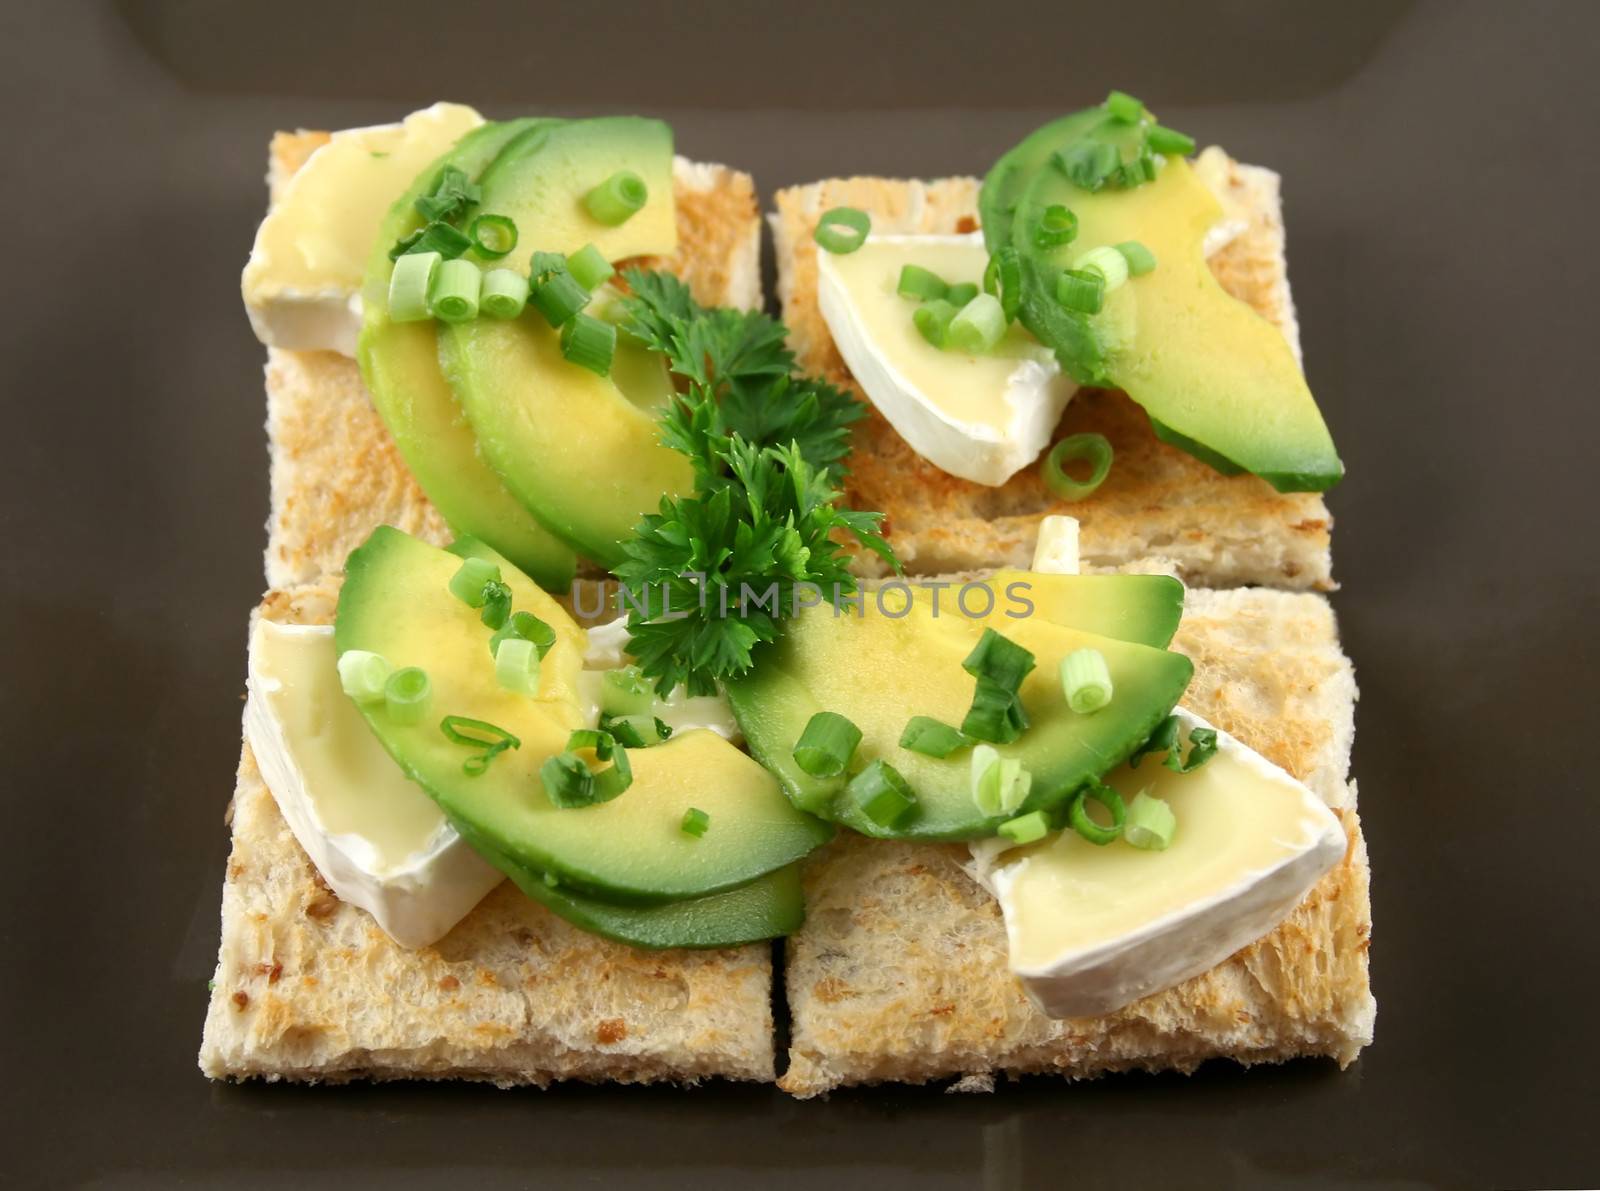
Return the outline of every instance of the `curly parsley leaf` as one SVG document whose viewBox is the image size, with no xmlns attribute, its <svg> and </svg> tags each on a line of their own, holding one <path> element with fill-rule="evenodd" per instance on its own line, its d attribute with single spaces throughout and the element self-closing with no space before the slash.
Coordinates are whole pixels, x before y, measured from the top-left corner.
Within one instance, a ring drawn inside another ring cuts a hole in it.
<svg viewBox="0 0 1600 1191">
<path fill-rule="evenodd" d="M 699 307 L 683 282 L 670 274 L 631 269 L 623 274 L 632 294 L 624 300 L 624 330 L 667 357 L 671 371 L 687 379 L 689 391 L 665 416 L 664 441 L 695 459 L 698 475 L 705 449 L 686 445 L 707 438 L 725 440 L 734 433 L 757 446 L 798 446 L 809 464 L 826 470 L 835 482 L 843 477 L 851 425 L 865 415 L 865 407 L 850 394 L 821 380 L 792 374 L 795 365 L 783 325 L 762 312 Z"/>
</svg>

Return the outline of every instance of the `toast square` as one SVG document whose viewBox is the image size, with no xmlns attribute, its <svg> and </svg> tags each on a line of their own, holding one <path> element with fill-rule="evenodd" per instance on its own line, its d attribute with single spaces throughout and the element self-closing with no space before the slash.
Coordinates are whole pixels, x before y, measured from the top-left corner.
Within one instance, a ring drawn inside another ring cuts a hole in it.
<svg viewBox="0 0 1600 1191">
<path fill-rule="evenodd" d="M 1036 463 L 997 488 L 952 477 L 917 454 L 875 409 L 858 425 L 846 485 L 851 506 L 885 512 L 888 537 L 909 571 L 929 574 L 1029 564 L 1041 517 L 1064 512 L 1080 519 L 1082 560 L 1089 569 L 1115 568 L 1140 557 L 1164 556 L 1191 585 L 1219 588 L 1250 584 L 1300 590 L 1331 590 L 1330 513 L 1318 494 L 1281 494 L 1253 475 L 1227 477 L 1156 438 L 1142 409 L 1118 391 L 1080 390 L 1068 406 L 1056 438 L 1083 432 L 1103 433 L 1116 451 L 1111 475 L 1092 497 L 1069 505 L 1059 501 L 1042 482 Z M 836 348 L 818 307 L 814 229 L 821 214 L 836 205 L 854 206 L 871 214 L 875 232 L 951 234 L 978 230 L 979 180 L 970 177 L 930 181 L 860 177 L 828 180 L 778 191 L 771 220 L 776 243 L 779 297 L 801 367 L 860 393 Z M 1298 326 L 1288 285 L 1278 176 L 1267 169 L 1239 164 L 1214 147 L 1203 152 L 1196 167 L 1217 193 L 1236 235 L 1209 259 L 1221 285 L 1279 327 L 1299 355 Z"/>
<path fill-rule="evenodd" d="M 271 498 L 265 566 L 268 586 L 280 588 L 311 582 L 342 569 L 346 556 L 379 524 L 392 524 L 436 545 L 452 539 L 448 527 L 413 479 L 365 389 L 356 362 L 333 352 L 299 352 L 269 348 L 266 372 Z M 680 249 L 673 259 L 641 261 L 679 274 L 702 303 L 750 308 L 761 305 L 759 261 L 760 219 L 752 177 L 724 166 L 690 162 L 680 157 L 673 164 Z M 272 143 L 269 185 L 275 193 L 327 133 L 279 133 Z"/>
<path fill-rule="evenodd" d="M 963 871 L 966 846 L 887 843 L 844 834 L 806 862 L 807 922 L 786 944 L 786 987 L 793 1025 L 788 1069 L 779 1086 L 803 1098 L 847 1085 L 893 1081 L 965 1080 L 963 1087 L 988 1086 L 995 1075 L 1055 1074 L 1075 1079 L 1128 1069 L 1191 1071 L 1208 1058 L 1225 1057 L 1246 1064 L 1322 1055 L 1348 1065 L 1371 1039 L 1375 1010 L 1368 974 L 1370 915 L 1367 855 L 1347 774 L 1356 692 L 1352 668 L 1338 648 L 1332 611 L 1321 596 L 1258 590 L 1192 591 L 1174 646 L 1194 659 L 1197 675 L 1183 703 L 1304 780 L 1342 816 L 1350 842 L 1345 858 L 1274 931 L 1209 972 L 1104 1017 L 1053 1021 L 1034 1008 L 1008 970 L 1006 937 L 998 903 Z"/>
<path fill-rule="evenodd" d="M 346 1082 L 352 1079 L 472 1079 L 507 1086 L 577 1080 L 694 1082 L 712 1076 L 770 1082 L 774 1067 L 771 948 L 765 944 L 714 951 L 644 951 L 572 927 L 504 881 L 437 944 L 410 951 L 391 940 L 366 912 L 335 897 L 298 844 L 244 744 L 231 811 L 232 847 L 223 887 L 221 946 L 200 1051 L 200 1068 L 213 1078 Z M 297 590 L 269 592 L 257 614 L 282 623 L 331 624 L 340 580 L 336 576 Z"/>
</svg>

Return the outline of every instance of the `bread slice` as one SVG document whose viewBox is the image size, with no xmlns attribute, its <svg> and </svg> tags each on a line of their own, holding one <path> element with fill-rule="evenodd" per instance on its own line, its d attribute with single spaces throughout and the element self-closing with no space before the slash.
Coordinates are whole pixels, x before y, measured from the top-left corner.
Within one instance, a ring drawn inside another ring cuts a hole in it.
<svg viewBox="0 0 1600 1191">
<path fill-rule="evenodd" d="M 221 946 L 200 1051 L 200 1066 L 208 1076 L 341 1082 L 353 1079 L 474 1079 L 507 1086 L 569 1079 L 691 1082 L 710 1076 L 771 1081 L 774 1067 L 771 948 L 766 943 L 730 950 L 649 952 L 614 943 L 573 927 L 503 882 L 439 943 L 413 951 L 395 944 L 364 911 L 335 898 L 296 841 L 262 780 L 248 744 L 244 745 L 231 812 L 233 842 L 223 887 Z M 335 575 L 308 587 L 268 593 L 258 614 L 285 623 L 331 623 L 340 580 Z"/>
<path fill-rule="evenodd" d="M 857 430 L 847 486 L 853 506 L 885 512 L 890 540 L 911 572 L 929 574 L 1003 566 L 1028 566 L 1041 517 L 1065 511 L 1081 520 L 1081 550 L 1087 568 L 1116 567 L 1141 556 L 1164 555 L 1187 582 L 1208 588 L 1255 584 L 1292 589 L 1331 589 L 1330 512 L 1317 494 L 1280 494 L 1255 476 L 1226 477 L 1156 438 L 1142 409 L 1118 392 L 1086 390 L 1073 397 L 1057 436 L 1093 431 L 1106 435 L 1117 453 L 1111 475 L 1091 499 L 1067 506 L 1057 500 L 1030 466 L 996 489 L 953 477 L 917 455 L 875 409 Z M 927 182 L 859 177 L 832 179 L 777 192 L 773 216 L 782 312 L 802 367 L 854 386 L 818 308 L 814 228 L 822 212 L 849 204 L 872 214 L 874 231 L 888 233 L 956 233 L 977 230 L 978 179 L 950 178 Z M 1299 354 L 1298 329 L 1287 280 L 1278 178 L 1272 171 L 1233 162 L 1219 149 L 1207 149 L 1196 166 L 1221 198 L 1235 237 L 1210 260 L 1222 285 L 1279 327 Z"/>
<path fill-rule="evenodd" d="M 438 944 L 411 952 L 394 944 L 365 912 L 334 898 L 290 832 L 244 745 L 230 815 L 233 843 L 223 891 L 221 947 L 199 1061 L 211 1077 L 317 1080 L 466 1078 L 511 1085 L 570 1079 L 692 1082 L 709 1076 L 770 1081 L 774 1072 L 771 947 L 764 945 L 715 952 L 638 950 L 579 931 L 504 883 Z M 448 528 L 414 482 L 367 395 L 354 362 L 333 353 L 271 350 L 267 370 L 272 499 L 266 569 L 272 588 L 258 614 L 291 623 L 329 623 L 345 557 L 377 524 L 393 524 L 439 544 L 449 540 Z M 674 170 L 681 248 L 676 258 L 661 263 L 685 278 L 703 303 L 759 306 L 759 217 L 752 180 L 746 173 L 677 159 Z M 328 134 L 301 132 L 273 138 L 268 179 L 273 196 Z"/>
<path fill-rule="evenodd" d="M 1339 811 L 1350 839 L 1346 857 L 1275 931 L 1207 973 L 1104 1017 L 1053 1021 L 1032 1006 L 1008 971 L 1006 938 L 998 904 L 964 872 L 965 846 L 877 842 L 843 834 L 806 864 L 807 922 L 787 944 L 786 986 L 792 1024 L 789 1066 L 779 1086 L 804 1098 L 850 1084 L 953 1079 L 963 1090 L 991 1086 L 995 1074 L 1049 1073 L 1076 1079 L 1127 1069 L 1191 1071 L 1208 1058 L 1225 1057 L 1247 1064 L 1323 1055 L 1347 1065 L 1372 1038 L 1375 1007 L 1368 980 L 1370 921 L 1367 855 L 1347 774 L 1356 693 L 1351 665 L 1339 650 L 1331 608 L 1319 595 L 1254 590 L 1192 591 L 1174 647 L 1193 657 L 1197 672 L 1184 704 L 1300 777 Z"/>
<path fill-rule="evenodd" d="M 345 557 L 378 524 L 392 524 L 437 545 L 451 540 L 447 526 L 415 482 L 371 402 L 354 361 L 332 352 L 297 352 L 269 348 L 266 372 L 271 498 L 265 570 L 269 587 L 282 588 L 310 582 L 342 568 Z M 761 305 L 759 258 L 760 221 L 752 177 L 724 166 L 693 163 L 679 157 L 673 165 L 680 248 L 674 259 L 641 263 L 669 268 L 685 280 L 702 303 L 746 308 Z M 269 186 L 276 192 L 327 133 L 279 133 L 272 142 Z"/>
</svg>

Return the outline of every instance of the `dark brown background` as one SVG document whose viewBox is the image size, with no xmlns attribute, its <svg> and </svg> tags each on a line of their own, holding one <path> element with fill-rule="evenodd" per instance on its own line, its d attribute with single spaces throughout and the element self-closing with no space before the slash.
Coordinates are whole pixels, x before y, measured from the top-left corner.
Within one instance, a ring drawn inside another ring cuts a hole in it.
<svg viewBox="0 0 1600 1191">
<path fill-rule="evenodd" d="M 0 757 L 4 758 L 2 1170 L 20 1185 L 418 1185 L 1035 1186 L 1064 1182 L 1187 1185 L 1591 1185 L 1600 1177 L 1596 1120 L 1596 638 L 1596 146 L 1597 6 L 1176 3 L 797 5 L 290 3 L 7 4 L 0 18 L 3 400 L 0 440 Z M 1375 867 L 1377 1045 L 1348 1073 L 1316 1062 L 1248 1073 L 1218 1065 L 1191 1079 L 1128 1077 L 1075 1088 L 1036 1079 L 983 1098 L 890 1088 L 798 1104 L 767 1088 L 493 1090 L 463 1086 L 326 1089 L 210 1086 L 193 1065 L 216 942 L 226 802 L 236 761 L 246 613 L 259 593 L 267 500 L 260 349 L 240 310 L 236 281 L 263 205 L 263 149 L 274 128 L 380 122 L 441 96 L 475 102 L 494 115 L 641 109 L 673 120 L 682 152 L 751 169 L 763 190 L 828 174 L 975 172 L 1047 115 L 1098 100 L 1113 84 L 1141 94 L 1171 123 L 1282 171 L 1308 369 L 1351 472 L 1335 494 L 1337 605 L 1363 690 L 1355 765 Z"/>
</svg>

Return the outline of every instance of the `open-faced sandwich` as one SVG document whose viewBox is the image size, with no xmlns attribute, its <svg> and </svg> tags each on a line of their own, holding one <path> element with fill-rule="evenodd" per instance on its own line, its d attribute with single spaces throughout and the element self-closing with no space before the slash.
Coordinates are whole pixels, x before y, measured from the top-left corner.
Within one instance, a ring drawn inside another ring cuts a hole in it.
<svg viewBox="0 0 1600 1191">
<path fill-rule="evenodd" d="M 1356 686 L 1324 597 L 1299 589 L 1331 586 L 1324 491 L 1343 470 L 1301 370 L 1274 178 L 1161 125 L 1129 95 L 1045 125 L 999 159 L 984 181 L 837 180 L 779 193 L 774 219 L 785 325 L 759 311 L 759 216 L 749 176 L 675 157 L 670 128 L 640 118 L 485 120 L 443 103 L 383 128 L 280 136 L 273 144 L 270 207 L 244 274 L 245 306 L 267 346 L 272 506 L 265 599 L 250 623 L 249 685 L 218 961 L 199 1061 L 214 1078 L 480 1078 L 488 1081 L 770 1079 L 800 1097 L 855 1083 L 1173 1068 L 1318 1055 L 1349 1063 L 1372 1036 L 1366 855 L 1348 773 Z M 786 1063 L 775 1055 L 773 996 L 786 994 L 793 1033 Z"/>
</svg>

